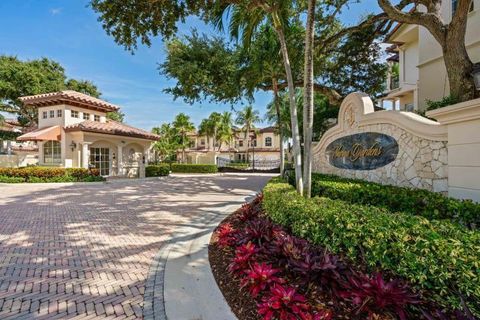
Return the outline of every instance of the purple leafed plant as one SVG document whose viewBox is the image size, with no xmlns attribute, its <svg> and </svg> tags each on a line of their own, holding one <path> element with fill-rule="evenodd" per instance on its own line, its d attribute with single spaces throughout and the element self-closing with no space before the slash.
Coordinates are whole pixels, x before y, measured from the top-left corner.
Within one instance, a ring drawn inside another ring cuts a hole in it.
<svg viewBox="0 0 480 320">
<path fill-rule="evenodd" d="M 397 280 L 386 282 L 380 273 L 378 273 L 372 277 L 360 274 L 352 275 L 348 277 L 348 281 L 345 285 L 344 291 L 340 292 L 340 296 L 357 306 L 356 315 L 367 313 L 371 317 L 376 314 L 380 314 L 388 312 L 394 313 L 402 320 L 407 319 L 405 308 L 409 305 L 420 303 L 419 298 L 409 290 L 408 286 Z"/>
</svg>

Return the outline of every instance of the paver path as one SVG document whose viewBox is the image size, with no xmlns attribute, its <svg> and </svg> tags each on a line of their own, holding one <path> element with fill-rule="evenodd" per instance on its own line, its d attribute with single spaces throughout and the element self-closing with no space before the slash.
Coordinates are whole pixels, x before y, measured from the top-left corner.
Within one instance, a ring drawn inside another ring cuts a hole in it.
<svg viewBox="0 0 480 320">
<path fill-rule="evenodd" d="M 176 227 L 200 225 L 211 216 L 216 208 L 225 206 L 262 188 L 270 176 L 232 175 L 218 176 L 177 176 L 159 180 L 116 182 L 108 184 L 64 184 L 0 185 L 0 319 L 81 318 L 143 318 L 143 296 L 150 267 L 156 254 L 165 243 L 170 240 Z"/>
</svg>

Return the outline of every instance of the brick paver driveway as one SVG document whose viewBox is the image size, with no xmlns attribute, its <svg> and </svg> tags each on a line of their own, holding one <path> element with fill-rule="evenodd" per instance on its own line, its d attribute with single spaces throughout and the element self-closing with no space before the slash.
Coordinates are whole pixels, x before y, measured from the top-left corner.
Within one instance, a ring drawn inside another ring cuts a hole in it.
<svg viewBox="0 0 480 320">
<path fill-rule="evenodd" d="M 216 208 L 224 206 L 258 190 L 267 182 L 269 176 L 239 175 L 220 176 L 190 176 L 172 177 L 161 180 L 114 182 L 108 184 L 44 185 L 0 185 L 0 319 L 89 317 L 94 318 L 141 318 L 143 314 L 143 296 L 150 266 L 157 252 L 171 237 L 176 227 L 197 225 Z"/>
</svg>

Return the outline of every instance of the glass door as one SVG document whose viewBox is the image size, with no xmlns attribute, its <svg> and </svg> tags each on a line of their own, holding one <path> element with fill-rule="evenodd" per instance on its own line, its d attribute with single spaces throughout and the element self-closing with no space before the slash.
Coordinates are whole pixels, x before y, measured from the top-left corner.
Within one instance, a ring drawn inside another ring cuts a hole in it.
<svg viewBox="0 0 480 320">
<path fill-rule="evenodd" d="M 93 166 L 100 171 L 100 175 L 103 176 L 108 176 L 110 173 L 110 149 L 108 148 L 90 148 L 90 162 L 92 166 Z"/>
</svg>

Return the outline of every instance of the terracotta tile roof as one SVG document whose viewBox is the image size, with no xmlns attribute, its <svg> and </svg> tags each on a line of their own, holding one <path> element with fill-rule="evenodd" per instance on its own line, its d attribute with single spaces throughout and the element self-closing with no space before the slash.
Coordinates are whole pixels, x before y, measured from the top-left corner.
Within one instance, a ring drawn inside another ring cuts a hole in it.
<svg viewBox="0 0 480 320">
<path fill-rule="evenodd" d="M 21 151 L 26 152 L 35 152 L 39 150 L 38 146 L 13 146 L 12 149 L 12 151 L 21 152 Z"/>
<path fill-rule="evenodd" d="M 5 132 L 20 132 L 20 131 L 17 126 L 12 125 L 9 123 L 5 121 L 6 122 L 0 123 L 0 131 Z"/>
<path fill-rule="evenodd" d="M 105 123 L 87 120 L 80 123 L 72 125 L 65 127 L 66 132 L 76 131 L 80 131 L 98 133 L 130 137 L 134 137 L 139 138 L 150 140 L 156 140 L 160 139 L 160 136 L 141 129 L 137 128 L 121 123 L 111 120 L 109 120 Z"/>
<path fill-rule="evenodd" d="M 64 91 L 28 96 L 18 98 L 27 106 L 33 106 L 37 107 L 54 105 L 63 103 L 76 105 L 81 107 L 107 112 L 118 111 L 120 108 L 117 106 L 100 99 L 78 92 L 71 90 L 64 90 Z"/>
<path fill-rule="evenodd" d="M 259 130 L 260 133 L 273 132 L 275 132 L 276 128 L 277 127 L 271 126 L 269 127 L 267 127 Z"/>
</svg>

